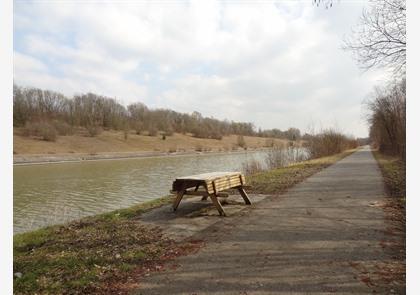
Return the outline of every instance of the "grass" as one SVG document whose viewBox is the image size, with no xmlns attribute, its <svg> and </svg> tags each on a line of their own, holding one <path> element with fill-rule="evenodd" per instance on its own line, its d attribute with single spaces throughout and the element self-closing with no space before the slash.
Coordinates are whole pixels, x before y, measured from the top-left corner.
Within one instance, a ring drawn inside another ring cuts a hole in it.
<svg viewBox="0 0 420 295">
<path fill-rule="evenodd" d="M 143 274 L 160 266 L 169 258 L 189 252 L 197 248 L 197 244 L 193 242 L 177 243 L 170 239 L 163 236 L 161 230 L 157 227 L 141 225 L 138 220 L 143 213 L 171 202 L 171 198 L 163 197 L 153 201 L 103 214 L 85 218 L 63 225 L 52 226 L 14 236 L 14 294 L 99 294 L 122 293 L 126 285 L 133 286 Z M 248 181 L 252 188 L 249 192 L 271 194 L 280 193 L 297 183 L 350 154 L 353 150 L 336 155 L 303 162 L 291 165 L 287 167 L 259 173 L 248 177 Z M 22 274 L 19 278 L 16 273 Z"/>
<path fill-rule="evenodd" d="M 389 196 L 382 207 L 385 213 L 385 221 L 386 227 L 384 239 L 381 243 L 382 248 L 389 254 L 389 259 L 382 261 L 382 265 L 377 266 L 380 282 L 384 282 L 391 287 L 395 284 L 405 287 L 406 273 L 406 208 L 405 204 L 406 196 L 406 179 L 405 162 L 399 158 L 385 155 L 377 151 L 372 152 L 378 163 L 382 173 L 386 189 Z"/>
<path fill-rule="evenodd" d="M 180 245 L 163 236 L 159 228 L 141 225 L 136 219 L 143 213 L 170 202 L 170 197 L 164 197 L 153 201 L 121 210 L 82 219 L 65 225 L 48 227 L 27 233 L 19 234 L 14 236 L 14 273 L 20 273 L 21 277 L 14 276 L 14 294 L 82 294 L 91 293 L 108 294 L 121 289 L 121 284 L 128 281 L 135 275 L 150 269 L 161 262 L 163 255 L 170 253 L 182 253 L 183 250 L 187 251 L 188 245 Z"/>
<path fill-rule="evenodd" d="M 104 153 L 140 152 L 149 151 L 157 151 L 166 152 L 175 147 L 179 150 L 189 151 L 193 152 L 197 146 L 201 146 L 201 151 L 205 149 L 214 151 L 223 150 L 231 151 L 237 148 L 237 135 L 224 136 L 221 140 L 211 139 L 196 138 L 188 134 L 183 134 L 175 133 L 171 136 L 167 136 L 163 141 L 161 136 L 136 135 L 135 130 L 130 130 L 125 140 L 124 131 L 106 130 L 93 137 L 89 136 L 85 130 L 74 129 L 74 133 L 66 136 L 59 136 L 55 142 L 39 140 L 38 138 L 22 136 L 23 132 L 22 128 L 14 128 L 14 135 L 13 142 L 15 154 L 19 155 L 44 154 L 53 153 L 57 155 L 61 154 L 76 153 L 86 154 L 93 153 L 99 154 Z M 244 136 L 248 147 L 253 149 L 264 147 L 267 139 L 259 137 Z M 274 143 L 280 145 L 288 142 L 287 140 L 279 139 L 273 139 Z"/>
<path fill-rule="evenodd" d="M 374 151 L 373 153 L 381 169 L 385 184 L 388 192 L 390 196 L 394 197 L 402 203 L 405 204 L 406 190 L 406 173 L 405 162 L 400 159 L 401 158 L 389 156 L 382 154 L 378 151 Z"/>
<path fill-rule="evenodd" d="M 248 184 L 252 187 L 248 191 L 252 193 L 271 194 L 279 194 L 296 184 L 302 181 L 312 175 L 329 166 L 339 160 L 353 153 L 356 150 L 349 150 L 342 153 L 334 155 L 311 160 L 301 162 L 290 165 L 286 167 L 275 169 L 254 174 L 247 177 Z"/>
</svg>

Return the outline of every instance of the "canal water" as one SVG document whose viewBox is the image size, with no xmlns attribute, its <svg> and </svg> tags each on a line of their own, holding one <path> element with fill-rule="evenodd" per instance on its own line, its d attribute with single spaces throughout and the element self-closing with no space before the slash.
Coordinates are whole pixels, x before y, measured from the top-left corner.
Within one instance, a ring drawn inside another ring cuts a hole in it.
<svg viewBox="0 0 420 295">
<path fill-rule="evenodd" d="M 245 163 L 255 160 L 263 164 L 267 152 L 261 151 L 250 151 L 252 152 L 216 154 L 201 154 L 146 158 L 90 161 L 80 162 L 34 165 L 14 166 L 14 234 L 39 228 L 48 225 L 57 224 L 87 216 L 123 208 L 157 198 L 169 194 L 174 177 L 217 171 L 242 171 Z"/>
</svg>

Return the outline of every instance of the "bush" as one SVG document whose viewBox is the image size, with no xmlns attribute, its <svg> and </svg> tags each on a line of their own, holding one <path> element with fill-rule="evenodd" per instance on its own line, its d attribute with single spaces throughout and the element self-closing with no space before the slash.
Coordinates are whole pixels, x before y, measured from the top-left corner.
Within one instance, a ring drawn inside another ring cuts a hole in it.
<svg viewBox="0 0 420 295">
<path fill-rule="evenodd" d="M 150 127 L 148 131 L 148 135 L 151 136 L 156 136 L 158 132 L 157 128 L 153 127 Z"/>
<path fill-rule="evenodd" d="M 177 148 L 175 147 L 170 147 L 168 151 L 169 153 L 173 153 L 177 152 Z"/>
<path fill-rule="evenodd" d="M 164 140 L 165 140 L 167 136 L 173 136 L 174 132 L 173 129 L 168 129 L 170 130 L 167 130 L 161 133 L 163 141 Z"/>
<path fill-rule="evenodd" d="M 43 140 L 50 141 L 56 141 L 58 133 L 52 125 L 46 124 L 48 125 L 43 126 L 43 127 L 41 130 L 41 135 L 43 139 Z"/>
<path fill-rule="evenodd" d="M 134 127 L 135 130 L 137 135 L 141 135 L 141 131 L 142 133 L 144 126 L 143 128 L 143 123 L 139 121 L 137 122 L 135 122 Z"/>
<path fill-rule="evenodd" d="M 69 124 L 63 121 L 53 121 L 52 123 L 59 135 L 67 136 L 65 135 L 72 135 L 74 132 L 73 127 Z"/>
<path fill-rule="evenodd" d="M 357 141 L 353 139 L 347 137 L 341 133 L 333 129 L 327 129 L 318 134 L 311 136 L 307 141 L 305 145 L 307 149 L 310 158 L 317 158 L 331 155 L 343 152 L 344 150 L 357 147 Z"/>
<path fill-rule="evenodd" d="M 237 138 L 237 145 L 242 148 L 246 148 L 246 143 L 244 138 L 243 135 L 238 135 Z"/>
<path fill-rule="evenodd" d="M 217 132 L 212 132 L 210 136 L 211 139 L 222 140 L 223 137 L 222 134 L 221 134 Z"/>
<path fill-rule="evenodd" d="M 299 162 L 307 159 L 308 157 L 307 153 L 300 147 L 291 144 L 286 147 L 274 147 L 268 152 L 265 160 L 266 164 L 269 169 L 274 169 L 287 166 L 288 164 Z"/>
<path fill-rule="evenodd" d="M 202 152 L 204 150 L 202 146 L 199 144 L 195 146 L 195 151 L 200 152 Z"/>
<path fill-rule="evenodd" d="M 57 131 L 53 125 L 49 123 L 45 122 L 27 122 L 23 130 L 23 135 L 26 136 L 30 136 L 39 137 L 43 140 L 48 141 L 56 141 L 58 135 Z"/>
<path fill-rule="evenodd" d="M 102 132 L 102 128 L 99 126 L 93 124 L 91 125 L 87 125 L 86 128 L 88 132 L 91 137 L 94 137 L 98 135 Z"/>
<path fill-rule="evenodd" d="M 254 174 L 259 172 L 263 171 L 263 168 L 261 163 L 254 159 L 251 160 L 246 162 L 242 164 L 242 169 L 245 174 L 248 175 Z"/>
<path fill-rule="evenodd" d="M 163 135 L 168 136 L 172 136 L 174 133 L 174 129 L 171 127 L 169 127 L 165 129 Z"/>
<path fill-rule="evenodd" d="M 192 131 L 193 137 L 200 138 L 210 139 L 214 139 L 221 140 L 223 137 L 222 133 L 216 130 L 211 130 L 210 127 L 202 126 L 200 127 L 195 127 Z"/>
</svg>

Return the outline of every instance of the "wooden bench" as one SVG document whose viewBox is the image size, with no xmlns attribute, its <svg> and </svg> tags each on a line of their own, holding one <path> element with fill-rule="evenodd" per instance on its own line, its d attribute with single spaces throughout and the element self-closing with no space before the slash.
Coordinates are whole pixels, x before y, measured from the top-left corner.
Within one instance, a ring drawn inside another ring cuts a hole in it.
<svg viewBox="0 0 420 295">
<path fill-rule="evenodd" d="M 226 215 L 218 199 L 222 191 L 233 188 L 237 189 L 247 205 L 250 205 L 251 203 L 244 189 L 245 181 L 245 177 L 239 172 L 214 172 L 210 173 L 207 173 L 195 175 L 176 178 L 172 185 L 171 193 L 177 194 L 172 205 L 174 212 L 177 208 L 184 195 L 189 195 L 202 196 L 202 200 L 206 200 L 209 196 L 221 216 L 226 216 Z"/>
</svg>

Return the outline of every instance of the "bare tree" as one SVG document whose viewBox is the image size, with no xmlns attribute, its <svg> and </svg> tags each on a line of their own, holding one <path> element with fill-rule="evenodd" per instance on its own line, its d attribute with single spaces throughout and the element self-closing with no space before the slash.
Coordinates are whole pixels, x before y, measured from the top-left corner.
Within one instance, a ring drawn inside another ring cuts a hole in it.
<svg viewBox="0 0 420 295">
<path fill-rule="evenodd" d="M 345 39 L 345 44 L 344 49 L 350 50 L 354 53 L 355 57 L 361 68 L 365 69 L 369 69 L 373 67 L 387 67 L 392 69 L 394 74 L 400 76 L 405 76 L 406 56 L 406 5 L 405 0 L 371 0 L 370 6 L 369 10 L 364 10 L 358 26 L 353 29 L 351 36 Z"/>
<path fill-rule="evenodd" d="M 318 8 L 320 4 L 324 6 L 325 9 L 331 8 L 333 6 L 333 2 L 335 1 L 332 0 L 313 0 L 312 3 L 316 5 Z"/>
<path fill-rule="evenodd" d="M 126 107 L 113 98 L 92 93 L 78 94 L 69 98 L 57 92 L 30 87 L 21 87 L 14 84 L 13 99 L 13 123 L 15 127 L 22 127 L 37 122 L 47 122 L 57 129 L 59 135 L 68 135 L 73 133 L 75 127 L 84 127 L 91 136 L 96 136 L 103 130 L 121 130 L 127 133 L 133 128 L 139 135 L 146 131 L 154 137 L 160 132 L 164 132 L 165 136 L 171 136 L 174 132 L 186 134 L 190 133 L 195 137 L 221 140 L 225 136 L 233 134 L 247 136 L 256 136 L 255 127 L 251 122 L 237 122 L 225 120 L 222 121 L 211 117 L 204 117 L 198 112 L 188 113 L 179 113 L 169 109 L 150 109 L 144 104 L 139 102 L 131 104 Z M 291 128 L 285 132 L 278 129 L 266 130 L 260 130 L 259 136 L 298 139 L 301 132 L 295 128 Z"/>
<path fill-rule="evenodd" d="M 387 154 L 400 156 L 405 161 L 406 139 L 406 82 L 404 78 L 400 81 L 396 81 L 384 87 L 377 87 L 374 92 L 372 99 L 367 102 L 367 106 L 371 112 L 368 116 L 368 121 L 370 125 L 370 137 L 374 145 L 379 148 L 380 151 Z"/>
</svg>

